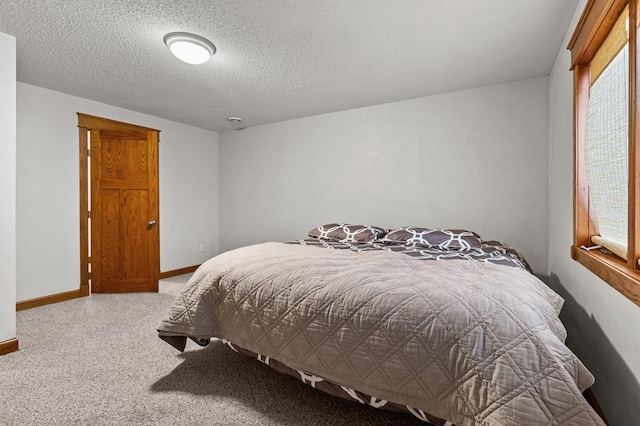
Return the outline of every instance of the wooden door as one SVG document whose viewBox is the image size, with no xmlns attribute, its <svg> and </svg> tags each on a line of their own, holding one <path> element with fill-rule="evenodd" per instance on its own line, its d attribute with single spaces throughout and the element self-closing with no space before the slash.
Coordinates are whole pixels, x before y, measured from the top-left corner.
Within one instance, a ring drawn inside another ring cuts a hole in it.
<svg viewBox="0 0 640 426">
<path fill-rule="evenodd" d="M 142 128 L 138 130 L 104 129 L 90 130 L 91 183 L 91 292 L 113 293 L 118 292 L 157 292 L 159 273 L 158 162 L 158 131 Z"/>
</svg>

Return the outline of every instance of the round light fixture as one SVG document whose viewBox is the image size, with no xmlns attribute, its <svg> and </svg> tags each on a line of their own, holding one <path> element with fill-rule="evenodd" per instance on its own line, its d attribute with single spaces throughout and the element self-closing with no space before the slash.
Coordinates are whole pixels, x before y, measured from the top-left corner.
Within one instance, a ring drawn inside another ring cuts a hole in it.
<svg viewBox="0 0 640 426">
<path fill-rule="evenodd" d="M 238 124 L 243 122 L 242 118 L 236 116 L 232 116 L 227 119 L 230 123 L 234 124 Z M 246 129 L 246 126 L 242 126 L 244 127 L 238 127 L 233 130 L 242 130 Z"/>
<path fill-rule="evenodd" d="M 169 48 L 173 55 L 184 62 L 191 64 L 202 64 L 208 61 L 216 51 L 216 47 L 211 42 L 204 38 L 194 34 L 183 32 L 172 32 L 164 36 L 164 42 Z"/>
</svg>

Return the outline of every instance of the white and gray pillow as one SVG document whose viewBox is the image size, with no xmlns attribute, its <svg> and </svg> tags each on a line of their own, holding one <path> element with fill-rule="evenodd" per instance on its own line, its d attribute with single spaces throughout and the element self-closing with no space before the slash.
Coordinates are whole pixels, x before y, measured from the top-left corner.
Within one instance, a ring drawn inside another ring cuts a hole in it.
<svg viewBox="0 0 640 426">
<path fill-rule="evenodd" d="M 343 242 L 371 242 L 375 240 L 378 240 L 385 235 L 385 230 L 382 228 L 374 226 L 362 225 L 356 225 L 337 223 L 332 223 L 319 226 L 309 231 L 308 235 L 313 238 L 323 239 L 327 240 Z"/>
<path fill-rule="evenodd" d="M 464 251 L 473 250 L 481 247 L 482 243 L 479 235 L 471 231 L 459 229 L 436 229 L 416 227 L 402 227 L 389 231 L 379 242 L 386 244 L 400 244 L 415 247 L 437 248 L 443 250 Z"/>
</svg>

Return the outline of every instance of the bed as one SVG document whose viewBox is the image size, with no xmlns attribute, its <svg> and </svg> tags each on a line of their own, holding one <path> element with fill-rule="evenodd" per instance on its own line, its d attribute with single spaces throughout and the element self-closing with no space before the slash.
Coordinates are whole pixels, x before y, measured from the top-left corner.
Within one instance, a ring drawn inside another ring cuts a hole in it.
<svg viewBox="0 0 640 426">
<path fill-rule="evenodd" d="M 213 338 L 220 339 L 235 351 L 248 355 L 321 391 L 383 409 L 408 412 L 432 425 L 600 425 L 605 424 L 581 395 L 595 382 L 592 375 L 564 343 L 567 334 L 558 316 L 564 300 L 531 273 L 528 263 L 518 252 L 501 242 L 484 240 L 471 231 L 409 227 L 387 230 L 377 227 L 335 223 L 313 228 L 306 239 L 258 244 L 226 252 L 205 262 L 195 273 L 158 327 L 159 337 L 183 351 L 188 338 L 204 346 Z"/>
</svg>

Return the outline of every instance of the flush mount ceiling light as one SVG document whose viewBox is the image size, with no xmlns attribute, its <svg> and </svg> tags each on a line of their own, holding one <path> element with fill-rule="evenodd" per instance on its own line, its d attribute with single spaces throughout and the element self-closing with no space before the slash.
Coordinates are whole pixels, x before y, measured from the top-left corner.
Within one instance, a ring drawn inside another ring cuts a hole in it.
<svg viewBox="0 0 640 426">
<path fill-rule="evenodd" d="M 238 124 L 243 122 L 242 118 L 233 116 L 235 117 L 230 117 L 227 119 L 229 122 L 233 124 Z M 242 130 L 246 129 L 246 126 L 242 126 L 244 127 L 238 127 L 233 130 Z"/>
<path fill-rule="evenodd" d="M 194 34 L 183 32 L 173 32 L 168 34 L 164 37 L 164 41 L 171 51 L 176 57 L 184 62 L 191 64 L 202 64 L 208 61 L 216 51 L 216 47 L 211 42 L 204 38 Z"/>
</svg>

